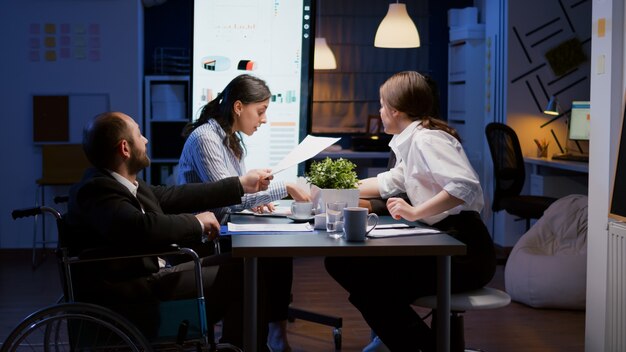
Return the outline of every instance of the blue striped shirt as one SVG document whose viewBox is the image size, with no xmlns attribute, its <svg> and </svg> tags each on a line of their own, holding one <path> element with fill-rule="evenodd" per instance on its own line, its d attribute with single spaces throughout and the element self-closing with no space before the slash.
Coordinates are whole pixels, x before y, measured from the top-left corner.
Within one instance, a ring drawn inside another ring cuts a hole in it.
<svg viewBox="0 0 626 352">
<path fill-rule="evenodd" d="M 230 148 L 224 145 L 223 141 L 226 135 L 221 126 L 211 118 L 208 122 L 195 129 L 186 140 L 179 162 L 177 181 L 180 184 L 206 182 L 215 182 L 227 177 L 244 175 L 246 171 L 244 160 L 239 160 Z M 255 193 L 248 193 L 241 198 L 242 204 L 223 208 L 210 209 L 220 221 L 230 208 L 231 211 L 238 211 L 265 204 L 284 198 L 288 195 L 284 181 L 271 182 L 268 190 Z"/>
</svg>

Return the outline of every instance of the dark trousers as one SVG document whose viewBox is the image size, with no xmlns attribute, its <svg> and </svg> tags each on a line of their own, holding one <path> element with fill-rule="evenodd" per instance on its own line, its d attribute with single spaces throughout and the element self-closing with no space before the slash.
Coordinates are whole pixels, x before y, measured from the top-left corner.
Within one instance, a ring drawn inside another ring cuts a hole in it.
<svg viewBox="0 0 626 352">
<path fill-rule="evenodd" d="M 392 351 L 435 351 L 435 340 L 431 330 L 411 307 L 411 303 L 418 297 L 436 294 L 436 257 L 330 257 L 325 259 L 326 270 L 349 294 L 349 300 L 360 312 L 371 328 Z M 433 226 L 450 234 L 467 245 L 467 255 L 452 257 L 452 292 L 459 292 L 483 287 L 491 280 L 495 272 L 495 253 L 492 240 L 479 215 L 474 212 L 463 212 L 448 217 Z"/>
<path fill-rule="evenodd" d="M 160 302 L 196 298 L 197 294 L 194 267 L 193 262 L 185 262 L 163 269 L 149 276 L 119 280 L 99 279 L 85 271 L 74 277 L 76 297 L 79 301 L 93 302 L 111 308 L 129 319 L 149 338 L 156 337 L 160 320 L 159 309 Z M 222 336 L 221 341 L 231 343 L 237 346 L 243 346 L 243 267 L 241 258 L 232 258 L 229 253 L 200 258 L 207 320 L 210 330 L 217 321 L 223 320 Z"/>
<path fill-rule="evenodd" d="M 268 323 L 282 321 L 287 319 L 289 306 L 291 302 L 291 294 L 293 278 L 293 258 L 260 258 L 258 261 L 258 291 L 259 295 L 258 300 L 259 304 L 258 317 L 258 351 L 266 351 L 266 342 L 268 334 Z M 222 253 L 230 253 L 232 245 L 231 239 L 228 235 L 220 238 L 220 245 Z"/>
</svg>

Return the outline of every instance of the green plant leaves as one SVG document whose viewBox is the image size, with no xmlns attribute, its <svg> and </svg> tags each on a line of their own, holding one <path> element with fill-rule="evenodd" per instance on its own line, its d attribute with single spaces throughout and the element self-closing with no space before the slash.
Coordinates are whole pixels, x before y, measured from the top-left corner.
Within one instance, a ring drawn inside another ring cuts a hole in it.
<svg viewBox="0 0 626 352">
<path fill-rule="evenodd" d="M 311 163 L 309 170 L 305 175 L 308 181 L 312 184 L 323 189 L 353 189 L 357 188 L 358 177 L 355 170 L 356 165 L 350 161 L 342 158 L 336 159 L 334 160 L 328 157 L 320 161 L 315 161 Z"/>
</svg>

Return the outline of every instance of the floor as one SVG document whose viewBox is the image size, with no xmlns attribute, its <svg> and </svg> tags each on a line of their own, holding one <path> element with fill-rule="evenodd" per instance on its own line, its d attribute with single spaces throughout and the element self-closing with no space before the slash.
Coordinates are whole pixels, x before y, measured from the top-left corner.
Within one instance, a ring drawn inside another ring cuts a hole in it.
<svg viewBox="0 0 626 352">
<path fill-rule="evenodd" d="M 584 351 L 584 331 L 585 315 L 583 311 L 536 309 L 513 302 L 509 306 L 495 310 L 475 311 L 465 313 L 465 329 L 466 345 L 486 351 L 519 352 L 526 351 L 533 352 Z M 0 251 L 0 342 L 4 339 L 16 324 L 30 313 L 42 307 L 54 304 L 61 295 L 56 265 L 52 257 L 46 258 L 36 270 L 32 269 L 30 251 L 6 251 Z M 295 306 L 317 312 L 343 317 L 342 342 L 342 351 L 359 351 L 369 342 L 370 330 L 357 311 L 348 303 L 346 292 L 326 274 L 321 258 L 295 258 L 293 294 Z M 288 324 L 288 337 L 294 352 L 305 351 L 334 351 L 332 328 L 300 320 Z M 499 266 L 498 271 L 490 286 L 503 289 L 503 266 Z"/>
</svg>

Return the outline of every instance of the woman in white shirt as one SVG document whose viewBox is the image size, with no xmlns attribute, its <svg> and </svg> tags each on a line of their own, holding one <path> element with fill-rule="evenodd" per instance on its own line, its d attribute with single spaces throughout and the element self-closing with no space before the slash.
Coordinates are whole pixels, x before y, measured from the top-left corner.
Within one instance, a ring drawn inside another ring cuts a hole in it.
<svg viewBox="0 0 626 352">
<path fill-rule="evenodd" d="M 246 74 L 236 77 L 210 102 L 203 107 L 199 118 L 185 127 L 183 134 L 186 140 L 179 162 L 178 183 L 213 182 L 232 176 L 242 175 L 246 173 L 244 160 L 245 148 L 240 134 L 252 135 L 263 124 L 267 123 L 266 112 L 270 101 L 271 93 L 265 82 L 260 78 Z M 290 351 L 286 335 L 286 323 L 288 308 L 290 301 L 293 267 L 292 258 L 263 258 L 259 263 L 260 280 L 262 300 L 267 308 L 266 317 L 269 322 L 268 345 L 274 351 Z M 278 200 L 290 195 L 294 200 L 309 201 L 311 196 L 294 184 L 276 181 L 265 191 L 245 194 L 240 205 L 229 207 L 234 211 L 251 208 L 273 210 L 272 201 Z M 220 221 L 228 214 L 229 208 L 210 209 Z M 229 248 L 227 243 L 222 249 Z"/>
<path fill-rule="evenodd" d="M 452 257 L 452 291 L 457 292 L 483 287 L 490 281 L 495 272 L 495 253 L 492 240 L 479 214 L 484 204 L 482 190 L 477 176 L 467 158 L 457 133 L 443 121 L 431 117 L 433 94 L 425 77 L 413 70 L 394 74 L 380 88 L 381 116 L 386 133 L 395 135 L 389 145 L 398 159 L 395 168 L 360 182 L 359 188 L 362 197 L 387 197 L 387 208 L 393 218 L 424 222 L 453 236 L 467 245 L 467 255 Z M 330 258 L 325 259 L 326 270 L 350 293 L 349 299 L 360 311 L 372 329 L 391 351 L 435 351 L 434 334 L 410 306 L 417 297 L 436 294 L 436 263 L 434 257 L 402 257 Z M 392 196 L 406 192 L 410 202 Z"/>
</svg>

